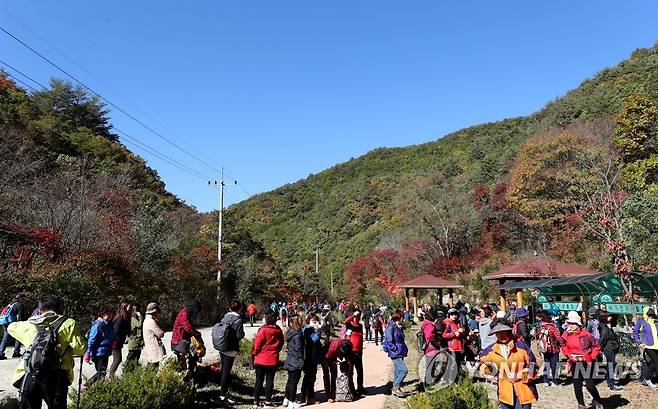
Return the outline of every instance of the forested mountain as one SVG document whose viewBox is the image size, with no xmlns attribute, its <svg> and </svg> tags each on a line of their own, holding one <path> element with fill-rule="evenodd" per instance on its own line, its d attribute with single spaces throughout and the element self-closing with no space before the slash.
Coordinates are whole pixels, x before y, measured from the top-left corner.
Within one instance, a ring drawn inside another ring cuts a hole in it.
<svg viewBox="0 0 658 409">
<path fill-rule="evenodd" d="M 429 143 L 402 148 L 379 149 L 279 189 L 253 197 L 227 210 L 222 297 L 238 296 L 244 299 L 325 297 L 334 277 L 337 296 L 347 295 L 373 300 L 389 298 L 397 280 L 421 274 L 456 275 L 486 296 L 487 288 L 477 277 L 507 260 L 536 252 L 621 273 L 656 269 L 658 236 L 658 108 L 658 47 L 636 50 L 630 59 L 602 72 L 533 115 L 470 127 Z M 123 296 L 143 302 L 158 301 L 170 312 L 192 297 L 204 298 L 215 309 L 216 282 L 216 214 L 202 214 L 167 192 L 156 172 L 123 146 L 109 123 L 105 106 L 83 90 L 55 79 L 48 90 L 27 92 L 4 75 L 0 77 L 0 281 L 0 297 L 4 299 L 21 290 L 35 297 L 53 291 L 77 306 L 74 315 L 92 316 L 102 305 L 114 303 Z M 315 276 L 314 251 L 320 249 L 320 276 Z"/>
<path fill-rule="evenodd" d="M 610 143 L 617 119 L 628 97 L 647 95 L 654 105 L 658 92 L 658 47 L 636 50 L 629 59 L 612 68 L 605 69 L 533 115 L 470 127 L 448 135 L 433 142 L 403 148 L 379 149 L 299 181 L 251 198 L 231 210 L 270 251 L 292 269 L 300 270 L 305 260 L 312 260 L 315 248 L 320 248 L 324 282 L 327 286 L 330 271 L 339 281 L 351 275 L 354 279 L 344 289 L 365 291 L 359 280 L 388 284 L 382 273 L 392 278 L 429 272 L 440 274 L 468 271 L 477 266 L 537 251 L 556 257 L 569 258 L 607 268 L 614 261 L 602 252 L 602 241 L 585 233 L 575 234 L 576 228 L 566 222 L 581 214 L 585 202 L 573 186 L 546 186 L 536 192 L 536 203 L 529 204 L 523 197 L 532 186 L 523 186 L 531 175 L 510 176 L 510 171 L 521 172 L 520 168 L 537 159 L 527 153 L 520 155 L 523 146 L 547 142 L 552 149 L 563 150 L 563 155 L 545 163 L 548 168 L 573 174 L 572 161 L 581 152 L 569 151 L 572 140 L 590 142 L 606 151 L 603 155 L 608 159 L 619 152 Z M 557 200 L 571 203 L 540 215 L 530 213 Z M 566 190 L 577 197 L 573 201 L 552 191 Z M 585 150 L 593 146 L 579 145 Z M 623 160 L 614 158 L 615 165 Z M 534 169 L 540 173 L 547 169 Z"/>
</svg>

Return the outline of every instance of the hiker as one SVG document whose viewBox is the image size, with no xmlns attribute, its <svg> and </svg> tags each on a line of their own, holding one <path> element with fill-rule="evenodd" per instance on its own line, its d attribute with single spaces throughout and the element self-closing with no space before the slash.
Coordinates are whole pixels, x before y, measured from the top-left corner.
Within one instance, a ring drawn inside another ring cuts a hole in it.
<svg viewBox="0 0 658 409">
<path fill-rule="evenodd" d="M 517 319 L 513 327 L 513 333 L 517 338 L 519 340 L 523 341 L 526 345 L 531 346 L 531 339 L 530 328 L 527 322 L 529 315 L 529 311 L 525 307 L 521 307 L 516 310 Z"/>
<path fill-rule="evenodd" d="M 542 378 L 544 386 L 558 386 L 559 382 L 558 361 L 559 363 L 560 350 L 564 342 L 550 312 L 544 310 L 541 314 L 541 324 L 538 333 L 536 334 L 538 349 L 542 353 L 545 365 L 545 369 Z M 546 370 L 550 369 L 550 373 Z"/>
<path fill-rule="evenodd" d="M 251 327 L 255 326 L 254 325 L 255 319 L 257 312 L 257 307 L 252 301 L 248 306 L 247 308 L 247 312 L 249 316 L 250 324 Z"/>
<path fill-rule="evenodd" d="M 397 397 L 402 398 L 407 395 L 401 389 L 402 383 L 409 372 L 404 360 L 408 353 L 408 348 L 405 342 L 405 337 L 402 325 L 402 316 L 398 313 L 394 313 L 391 318 L 391 322 L 386 331 L 384 343 L 388 356 L 393 362 L 394 367 L 393 386 L 392 394 Z"/>
<path fill-rule="evenodd" d="M 372 305 L 366 307 L 362 314 L 362 321 L 365 332 L 364 335 L 364 340 L 367 342 L 373 342 L 372 332 L 371 321 L 373 314 Z"/>
<path fill-rule="evenodd" d="M 535 357 L 529 346 L 516 338 L 513 334 L 513 325 L 507 320 L 498 318 L 492 322 L 489 333 L 496 336 L 497 341 L 482 351 L 480 358 L 481 365 L 480 370 L 484 377 L 489 377 L 493 374 L 497 374 L 498 382 L 498 398 L 501 409 L 530 409 L 533 403 L 537 402 L 538 394 L 533 382 L 538 369 Z"/>
<path fill-rule="evenodd" d="M 95 367 L 96 373 L 88 382 L 88 387 L 99 380 L 105 378 L 108 366 L 109 358 L 112 353 L 112 346 L 116 338 L 112 322 L 115 313 L 113 308 L 107 307 L 100 312 L 98 317 L 92 324 L 89 334 L 87 348 L 87 352 L 84 358 L 86 362 L 92 361 Z"/>
<path fill-rule="evenodd" d="M 602 353 L 606 360 L 606 381 L 608 388 L 612 391 L 617 391 L 622 390 L 624 388 L 615 384 L 616 356 L 620 349 L 620 341 L 618 336 L 614 329 L 617 324 L 617 320 L 616 316 L 605 311 L 600 311 L 598 316 L 599 322 L 599 331 L 600 336 L 599 341 Z"/>
<path fill-rule="evenodd" d="M 600 346 L 597 340 L 593 337 L 591 333 L 584 328 L 580 315 L 575 311 L 569 311 L 566 322 L 569 328 L 562 335 L 564 342 L 562 352 L 566 357 L 572 377 L 575 396 L 580 409 L 586 408 L 582 389 L 584 382 L 586 388 L 593 398 L 593 404 L 589 406 L 598 409 L 603 409 L 601 398 L 595 384 L 594 375 L 595 377 L 594 365 L 600 353 Z"/>
<path fill-rule="evenodd" d="M 332 339 L 328 344 L 322 365 L 324 386 L 327 399 L 327 402 L 332 403 L 335 401 L 336 385 L 336 381 L 338 369 L 338 361 L 344 359 L 351 360 L 352 349 L 353 349 L 351 341 L 348 339 Z"/>
<path fill-rule="evenodd" d="M 303 328 L 304 342 L 305 349 L 303 370 L 304 376 L 302 382 L 301 400 L 302 404 L 313 405 L 316 401 L 315 387 L 314 387 L 317 376 L 317 366 L 322 363 L 324 356 L 323 349 L 321 341 L 322 337 L 322 328 L 320 319 L 317 315 L 313 314 L 307 318 L 307 325 Z"/>
<path fill-rule="evenodd" d="M 459 369 L 463 360 L 465 330 L 459 324 L 459 313 L 454 307 L 448 311 L 448 318 L 444 320 L 444 330 L 442 334 L 443 338 L 448 341 L 448 349 L 453 353 L 458 370 Z"/>
<path fill-rule="evenodd" d="M 108 378 L 114 378 L 117 370 L 123 359 L 122 354 L 122 349 L 127 337 L 130 333 L 131 327 L 132 306 L 130 302 L 122 302 L 117 310 L 113 323 L 115 338 L 112 347 L 112 363 L 108 372 Z"/>
<path fill-rule="evenodd" d="M 586 330 L 591 333 L 594 338 L 598 341 L 600 339 L 599 326 L 600 322 L 599 317 L 600 310 L 595 306 L 591 306 L 588 310 L 587 315 Z"/>
<path fill-rule="evenodd" d="M 236 403 L 229 397 L 228 392 L 231 385 L 232 377 L 231 372 L 236 358 L 240 350 L 240 342 L 245 336 L 242 318 L 243 307 L 241 302 L 235 298 L 229 305 L 229 311 L 213 329 L 212 337 L 213 345 L 220 353 L 221 364 L 220 401 L 232 404 Z"/>
<path fill-rule="evenodd" d="M 286 329 L 288 322 L 288 310 L 286 307 L 286 305 L 282 302 L 280 306 L 279 313 L 280 322 L 282 327 Z"/>
<path fill-rule="evenodd" d="M 176 344 L 183 340 L 190 342 L 192 337 L 201 336 L 200 332 L 193 327 L 191 320 L 202 310 L 202 306 L 199 300 L 190 300 L 187 305 L 180 310 L 175 319 L 172 331 L 171 346 L 172 351 L 175 351 Z"/>
<path fill-rule="evenodd" d="M 344 322 L 347 331 L 345 336 L 352 342 L 352 358 L 351 362 L 353 371 L 356 371 L 357 375 L 357 380 L 356 387 L 354 389 L 353 372 L 350 377 L 350 384 L 354 395 L 365 395 L 366 393 L 363 383 L 364 379 L 363 356 L 363 327 L 360 320 L 361 311 L 355 307 L 352 313 Z"/>
<path fill-rule="evenodd" d="M 155 303 L 149 303 L 146 309 L 143 325 L 143 339 L 144 345 L 141 359 L 146 363 L 147 367 L 157 368 L 166 355 L 166 351 L 162 339 L 164 336 L 164 332 L 160 327 L 158 322 L 160 319 L 160 307 Z"/>
<path fill-rule="evenodd" d="M 265 407 L 273 407 L 272 398 L 274 383 L 274 379 L 279 361 L 279 354 L 283 347 L 284 341 L 283 333 L 280 327 L 276 323 L 276 316 L 272 314 L 267 314 L 263 325 L 259 330 L 254 340 L 252 355 L 253 362 L 256 374 L 254 393 L 254 407 L 258 407 L 263 388 L 263 384 L 265 381 Z"/>
<path fill-rule="evenodd" d="M 384 336 L 383 335 L 383 319 L 381 309 L 376 309 L 373 316 L 371 319 L 371 325 L 374 332 L 374 339 L 375 345 L 379 346 L 379 339 L 383 340 Z"/>
<path fill-rule="evenodd" d="M 490 325 L 496 317 L 496 311 L 489 306 L 485 306 L 480 313 L 480 320 L 478 324 L 479 330 L 479 334 L 480 350 L 483 351 L 493 344 L 497 341 L 497 337 L 493 334 L 490 333 L 491 328 Z"/>
<path fill-rule="evenodd" d="M 44 347 L 51 345 L 58 345 L 61 356 L 50 357 L 56 365 L 52 372 L 37 374 L 29 368 L 26 375 L 25 361 L 21 361 L 15 371 L 11 381 L 15 384 L 21 384 L 22 388 L 19 405 L 20 409 L 34 409 L 41 408 L 42 401 L 46 403 L 49 409 L 67 409 L 68 386 L 74 381 L 74 356 L 81 356 L 85 353 L 86 347 L 85 338 L 81 335 L 79 325 L 72 319 L 61 315 L 62 308 L 60 300 L 53 296 L 46 296 L 38 302 L 41 314 L 31 317 L 26 321 L 15 322 L 7 326 L 10 334 L 31 352 L 35 340 L 37 346 Z M 37 355 L 30 355 L 30 362 L 34 363 L 33 359 L 38 359 Z M 49 338 L 50 330 L 56 335 L 55 339 Z M 41 364 L 48 362 L 46 357 L 42 357 Z"/>
<path fill-rule="evenodd" d="M 289 329 L 286 335 L 287 347 L 287 355 L 284 364 L 284 368 L 287 372 L 288 376 L 285 391 L 285 397 L 282 405 L 293 409 L 297 409 L 302 406 L 296 402 L 297 389 L 301 376 L 302 370 L 304 366 L 304 351 L 305 353 L 304 338 L 300 319 L 298 316 L 290 317 L 290 324 Z"/>
<path fill-rule="evenodd" d="M 13 341 L 14 348 L 12 358 L 20 357 L 21 342 L 12 338 L 8 330 L 8 326 L 12 323 L 19 321 L 21 316 L 23 296 L 22 294 L 17 294 L 8 305 L 5 306 L 0 314 L 0 325 L 3 329 L 2 338 L 0 342 L 0 360 L 4 360 L 8 358 L 5 355 L 5 351 L 8 345 Z"/>
<path fill-rule="evenodd" d="M 143 327 L 144 318 L 138 306 L 134 306 L 130 322 L 130 334 L 128 338 L 128 353 L 126 361 L 139 361 L 141 356 L 142 350 L 144 346 Z"/>
<path fill-rule="evenodd" d="M 653 383 L 653 379 L 658 373 L 658 317 L 654 308 L 648 307 L 643 307 L 643 318 L 635 322 L 633 333 L 633 337 L 635 344 L 639 345 L 640 349 L 643 353 L 645 361 L 642 367 L 642 383 L 654 390 L 658 387 Z"/>
</svg>

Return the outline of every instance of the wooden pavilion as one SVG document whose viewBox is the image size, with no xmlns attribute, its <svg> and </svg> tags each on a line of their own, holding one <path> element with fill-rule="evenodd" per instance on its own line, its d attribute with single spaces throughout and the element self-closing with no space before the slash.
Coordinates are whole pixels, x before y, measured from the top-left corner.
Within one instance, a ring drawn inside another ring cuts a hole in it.
<svg viewBox="0 0 658 409">
<path fill-rule="evenodd" d="M 405 305 L 407 312 L 409 308 L 410 292 L 414 298 L 414 318 L 417 317 L 418 309 L 416 297 L 417 297 L 417 290 L 438 290 L 438 296 L 442 303 L 443 293 L 443 289 L 448 289 L 448 302 L 452 307 L 454 304 L 453 291 L 456 289 L 463 288 L 463 286 L 456 282 L 448 279 L 440 278 L 427 274 L 397 285 L 397 288 L 401 288 L 405 290 Z"/>
</svg>

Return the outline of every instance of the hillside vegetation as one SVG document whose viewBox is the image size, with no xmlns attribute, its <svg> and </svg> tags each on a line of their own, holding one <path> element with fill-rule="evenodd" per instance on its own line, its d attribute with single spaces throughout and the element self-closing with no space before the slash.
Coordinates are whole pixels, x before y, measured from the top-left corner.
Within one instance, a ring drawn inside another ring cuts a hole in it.
<svg viewBox="0 0 658 409">
<path fill-rule="evenodd" d="M 329 271 L 341 281 L 351 262 L 375 249 L 394 248 L 404 259 L 410 242 L 420 242 L 423 252 L 438 252 L 433 261 L 425 259 L 420 266 L 402 262 L 410 274 L 419 274 L 423 270 L 438 273 L 445 273 L 444 262 L 436 258 L 456 256 L 473 259 L 465 264 L 471 267 L 482 260 L 481 254 L 473 255 L 474 250 L 486 247 L 487 213 L 492 209 L 475 209 L 475 192 L 506 190 L 510 180 L 510 170 L 518 163 L 521 146 L 531 137 L 537 138 L 571 129 L 573 135 L 598 134 L 597 145 L 608 146 L 615 120 L 628 97 L 644 93 L 655 101 L 658 94 L 658 47 L 636 50 L 629 59 L 612 68 L 605 69 L 559 99 L 550 102 L 541 110 L 533 115 L 470 127 L 448 135 L 436 141 L 404 148 L 376 149 L 361 157 L 336 166 L 297 182 L 254 197 L 230 209 L 270 251 L 291 268 L 312 258 L 316 246 L 322 250 L 323 282 L 328 285 Z M 542 230 L 534 223 L 527 223 L 502 247 L 490 249 L 492 253 L 527 254 L 536 250 L 549 253 L 564 246 L 545 236 L 567 233 L 562 225 L 543 226 Z M 443 252 L 432 234 L 432 229 L 445 225 L 449 227 L 457 254 Z M 594 239 L 595 254 L 561 253 L 555 255 L 575 258 L 584 262 L 605 264 L 610 259 L 600 254 L 600 242 Z M 523 213 L 516 212 L 510 219 L 527 219 Z M 505 233 L 509 237 L 513 226 L 506 226 Z M 503 192 L 502 199 L 507 200 L 507 193 Z M 447 272 L 456 272 L 453 265 Z"/>
<path fill-rule="evenodd" d="M 398 281 L 421 274 L 455 275 L 486 297 L 488 289 L 478 277 L 503 262 L 535 252 L 623 274 L 641 270 L 654 271 L 658 261 L 654 248 L 658 241 L 658 140 L 658 47 L 636 50 L 630 59 L 602 72 L 533 115 L 470 127 L 429 143 L 401 148 L 379 149 L 299 181 L 251 198 L 228 209 L 226 216 L 225 258 L 221 267 L 215 259 L 217 215 L 200 213 L 166 191 L 156 172 L 123 146 L 109 122 L 105 105 L 82 89 L 55 79 L 47 90 L 27 92 L 4 75 L 0 76 L 0 207 L 0 298 L 6 300 L 19 291 L 28 291 L 32 302 L 45 293 L 57 293 L 76 308 L 67 313 L 90 318 L 103 306 L 127 296 L 143 303 L 158 301 L 171 313 L 193 296 L 205 300 L 207 319 L 231 296 L 257 300 L 291 298 L 326 298 L 334 278 L 335 297 L 346 295 L 376 301 L 390 298 Z M 216 304 L 216 272 L 220 268 L 225 278 Z M 315 275 L 314 251 L 320 249 L 320 276 Z"/>
</svg>

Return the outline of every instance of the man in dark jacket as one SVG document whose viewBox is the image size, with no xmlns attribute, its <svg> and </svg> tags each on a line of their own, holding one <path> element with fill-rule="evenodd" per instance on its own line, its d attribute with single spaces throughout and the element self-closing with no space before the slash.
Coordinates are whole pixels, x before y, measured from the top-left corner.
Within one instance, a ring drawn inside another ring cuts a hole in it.
<svg viewBox="0 0 658 409">
<path fill-rule="evenodd" d="M 366 342 L 369 342 L 373 340 L 372 337 L 372 332 L 370 320 L 371 320 L 373 313 L 372 306 L 370 305 L 364 309 L 362 316 L 362 321 L 365 331 L 365 336 L 364 338 Z"/>
<path fill-rule="evenodd" d="M 238 300 L 233 300 L 229 305 L 230 310 L 222 319 L 221 324 L 224 328 L 224 345 L 220 352 L 221 366 L 220 401 L 231 405 L 236 402 L 228 397 L 228 392 L 231 381 L 231 371 L 236 358 L 240 350 L 239 346 L 240 342 L 245 336 L 241 315 L 243 310 L 242 303 Z"/>
<path fill-rule="evenodd" d="M 599 337 L 599 342 L 602 352 L 606 359 L 606 379 L 608 387 L 612 391 L 622 390 L 623 387 L 616 385 L 614 376 L 616 369 L 616 355 L 620 348 L 620 342 L 617 334 L 615 333 L 614 328 L 617 324 L 616 316 L 615 316 L 604 311 L 599 312 L 599 323 L 598 330 L 600 338 Z"/>
<path fill-rule="evenodd" d="M 527 309 L 523 307 L 517 309 L 517 321 L 515 325 L 516 333 L 514 334 L 517 338 L 517 340 L 523 341 L 527 346 L 531 346 L 531 339 L 530 328 L 527 322 L 528 316 L 529 318 L 529 313 Z"/>
</svg>

